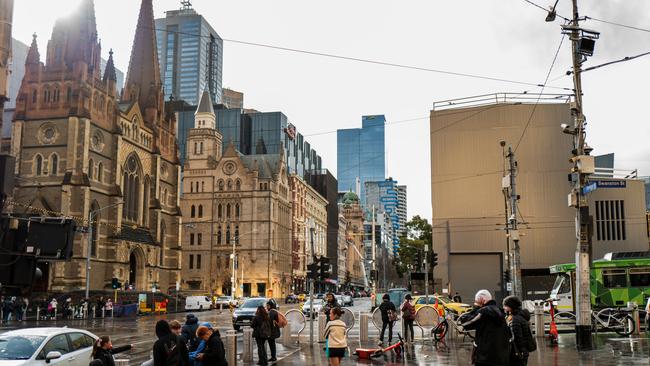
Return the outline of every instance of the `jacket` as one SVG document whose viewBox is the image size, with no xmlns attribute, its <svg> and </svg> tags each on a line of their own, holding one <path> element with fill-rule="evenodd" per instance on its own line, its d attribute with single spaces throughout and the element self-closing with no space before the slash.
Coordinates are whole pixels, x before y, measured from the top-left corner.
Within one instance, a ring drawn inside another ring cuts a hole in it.
<svg viewBox="0 0 650 366">
<path fill-rule="evenodd" d="M 255 315 L 251 323 L 251 327 L 253 328 L 253 332 L 252 336 L 255 338 L 261 338 L 266 339 L 271 338 L 272 334 L 272 323 L 270 319 L 266 320 L 261 316 Z"/>
<path fill-rule="evenodd" d="M 158 339 L 153 346 L 153 354 L 154 366 L 174 366 L 179 365 L 186 366 L 190 366 L 188 351 L 185 344 L 180 337 L 170 332 L 168 333 L 164 333 L 158 334 Z"/>
<path fill-rule="evenodd" d="M 495 366 L 506 366 L 509 364 L 510 344 L 510 331 L 507 326 L 504 313 L 496 304 L 495 300 L 491 300 L 482 307 L 474 309 L 460 318 L 461 324 L 464 329 L 470 330 L 474 329 L 476 332 L 474 343 L 474 351 L 473 362 L 477 364 Z"/>
<path fill-rule="evenodd" d="M 206 347 L 204 351 L 202 361 L 204 366 L 229 366 L 225 357 L 225 349 L 219 333 L 217 330 L 214 330 L 212 334 L 206 343 Z"/>
<path fill-rule="evenodd" d="M 127 345 L 120 347 L 113 347 L 112 349 L 108 350 L 102 348 L 98 348 L 95 353 L 93 357 L 94 360 L 101 360 L 103 366 L 115 366 L 113 355 L 119 353 L 130 350 L 132 345 Z"/>
<path fill-rule="evenodd" d="M 532 335 L 529 322 L 530 318 L 530 314 L 527 310 L 523 309 L 515 312 L 509 317 L 509 326 L 512 332 L 513 337 L 512 342 L 513 346 L 511 350 L 511 358 L 516 357 L 515 352 L 517 352 L 523 357 L 527 357 L 530 351 L 527 346 L 532 342 Z"/>
<path fill-rule="evenodd" d="M 379 306 L 380 312 L 381 312 L 382 322 L 389 322 L 388 312 L 389 310 L 396 311 L 395 305 L 389 300 L 387 300 L 382 302 Z"/>
<path fill-rule="evenodd" d="M 401 310 L 404 315 L 407 309 L 411 310 L 410 311 L 410 317 L 405 317 L 407 316 L 403 315 L 403 319 L 408 320 L 414 320 L 415 318 L 416 311 L 414 305 L 409 301 L 405 301 L 401 307 Z"/>
<path fill-rule="evenodd" d="M 330 310 L 340 307 L 337 301 L 336 297 L 334 297 L 333 301 L 326 301 L 326 302 L 322 308 L 322 312 L 326 315 L 326 320 L 330 322 Z"/>
<path fill-rule="evenodd" d="M 271 309 L 269 312 L 269 317 L 271 321 L 271 337 L 269 338 L 275 339 L 279 338 L 281 334 L 280 328 L 277 326 L 278 318 L 278 311 L 275 309 Z"/>
<path fill-rule="evenodd" d="M 201 340 L 196 350 L 194 351 L 188 352 L 189 355 L 190 365 L 195 366 L 202 366 L 202 361 L 196 359 L 197 355 L 203 352 L 206 346 L 206 342 L 205 340 Z"/>
<path fill-rule="evenodd" d="M 344 322 L 339 319 L 331 321 L 327 323 L 324 334 L 328 341 L 328 348 L 347 348 L 346 331 L 346 326 Z"/>
<path fill-rule="evenodd" d="M 194 351 L 198 347 L 199 341 L 196 336 L 196 332 L 199 326 L 197 317 L 189 315 L 185 323 L 181 329 L 181 333 L 182 341 L 186 344 L 189 351 Z"/>
</svg>

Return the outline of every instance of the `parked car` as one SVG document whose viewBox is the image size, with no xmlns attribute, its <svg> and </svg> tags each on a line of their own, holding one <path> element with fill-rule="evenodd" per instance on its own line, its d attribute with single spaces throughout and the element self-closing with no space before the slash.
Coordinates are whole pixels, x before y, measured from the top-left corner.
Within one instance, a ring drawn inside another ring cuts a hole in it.
<svg viewBox="0 0 650 366">
<path fill-rule="evenodd" d="M 237 306 L 237 301 L 232 298 L 232 296 L 220 296 L 216 299 L 215 306 L 216 308 L 223 307 L 223 308 L 227 308 L 231 306 L 231 305 L 235 307 Z"/>
<path fill-rule="evenodd" d="M 313 302 L 313 310 L 311 304 L 309 300 L 305 301 L 305 302 L 302 307 L 302 311 L 305 316 L 309 318 L 315 319 L 318 313 L 320 313 L 325 302 L 321 299 L 314 299 Z"/>
<path fill-rule="evenodd" d="M 250 298 L 248 297 L 241 297 L 236 299 L 236 307 L 240 307 Z"/>
<path fill-rule="evenodd" d="M 209 297 L 205 296 L 187 296 L 185 304 L 185 311 L 197 311 L 208 310 L 212 309 L 212 303 Z"/>
<path fill-rule="evenodd" d="M 0 365 L 23 366 L 63 365 L 68 366 L 87 366 L 90 360 L 93 344 L 97 341 L 97 336 L 87 331 L 78 329 L 49 327 L 51 328 L 26 328 L 10 331 L 0 335 Z"/>
<path fill-rule="evenodd" d="M 289 294 L 285 299 L 285 304 L 293 303 L 297 303 L 298 301 L 298 297 L 294 294 Z"/>
<path fill-rule="evenodd" d="M 271 299 L 264 297 L 255 297 L 253 298 L 249 298 L 237 309 L 233 312 L 233 316 L 232 321 L 234 330 L 239 330 L 243 326 L 249 326 L 257 310 L 257 306 L 263 306 Z"/>
<path fill-rule="evenodd" d="M 343 306 L 354 306 L 354 302 L 352 296 L 348 295 L 341 295 L 341 301 Z"/>
</svg>

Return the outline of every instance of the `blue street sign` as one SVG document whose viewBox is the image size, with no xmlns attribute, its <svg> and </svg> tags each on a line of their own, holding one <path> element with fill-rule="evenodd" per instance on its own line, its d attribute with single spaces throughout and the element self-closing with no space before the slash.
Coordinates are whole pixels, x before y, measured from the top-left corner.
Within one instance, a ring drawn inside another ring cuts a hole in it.
<svg viewBox="0 0 650 366">
<path fill-rule="evenodd" d="M 596 183 L 598 189 L 599 188 L 626 188 L 626 181 L 624 180 L 595 180 L 592 182 Z"/>
<path fill-rule="evenodd" d="M 583 186 L 582 193 L 583 195 L 587 195 L 586 194 L 596 190 L 597 188 L 597 184 L 596 182 L 592 182 L 590 183 L 584 187 Z"/>
</svg>

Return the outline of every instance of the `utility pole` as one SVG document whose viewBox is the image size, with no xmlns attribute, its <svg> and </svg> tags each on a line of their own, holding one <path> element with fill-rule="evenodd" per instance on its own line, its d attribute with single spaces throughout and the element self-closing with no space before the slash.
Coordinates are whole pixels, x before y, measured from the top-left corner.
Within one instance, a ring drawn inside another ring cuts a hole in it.
<svg viewBox="0 0 650 366">
<path fill-rule="evenodd" d="M 428 300 L 429 296 L 429 277 L 428 260 L 427 260 L 429 249 L 428 245 L 425 242 L 424 249 L 424 256 L 423 261 L 424 259 L 425 275 L 425 294 L 426 304 L 429 304 Z"/>
<path fill-rule="evenodd" d="M 314 337 L 314 323 L 313 304 L 313 300 L 315 280 L 314 278 L 310 278 L 310 284 L 309 301 L 310 305 L 309 310 L 309 316 L 313 319 L 310 319 L 310 345 L 314 346 L 313 345 Z M 311 252 L 312 264 L 313 266 L 315 256 L 314 247 L 314 229 L 313 224 L 310 228 L 310 238 Z"/>
<path fill-rule="evenodd" d="M 235 298 L 236 290 L 236 261 L 235 242 L 235 238 L 233 235 L 231 238 L 232 248 L 232 252 L 231 256 L 232 262 L 232 267 L 231 288 L 231 295 L 234 299 Z M 228 222 L 228 226 L 229 228 L 229 224 Z"/>
<path fill-rule="evenodd" d="M 523 300 L 523 290 L 521 272 L 521 263 L 518 226 L 518 212 L 517 207 L 519 198 L 516 192 L 516 186 L 517 164 L 512 146 L 508 146 L 507 155 L 509 166 L 509 179 L 508 183 L 509 187 L 510 215 L 508 219 L 508 234 L 513 243 L 509 257 L 510 269 L 512 281 L 512 290 L 513 294 Z"/>
<path fill-rule="evenodd" d="M 372 216 L 371 235 L 372 245 L 371 243 L 372 263 L 372 269 L 371 273 L 372 281 L 372 293 L 376 293 L 376 283 L 378 278 L 376 270 L 376 256 L 375 233 L 375 207 L 376 206 L 372 205 Z"/>
</svg>

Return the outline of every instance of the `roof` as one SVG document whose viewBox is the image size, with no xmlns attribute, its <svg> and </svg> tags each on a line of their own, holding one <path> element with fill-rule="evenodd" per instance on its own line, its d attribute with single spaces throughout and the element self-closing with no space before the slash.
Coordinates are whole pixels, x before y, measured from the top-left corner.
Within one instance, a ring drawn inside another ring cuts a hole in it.
<svg viewBox="0 0 650 366">
<path fill-rule="evenodd" d="M 273 174 L 274 175 L 279 173 L 279 168 L 281 160 L 281 155 L 277 154 L 258 154 L 254 155 L 244 155 L 239 158 L 249 171 L 258 170 L 258 178 L 273 178 Z"/>
<path fill-rule="evenodd" d="M 3 334 L 4 335 L 21 335 L 44 336 L 48 336 L 62 333 L 75 332 L 80 332 L 87 333 L 87 331 L 73 328 L 61 327 L 37 327 L 35 328 L 22 328 L 10 331 Z"/>
<path fill-rule="evenodd" d="M 358 203 L 359 202 L 359 198 L 357 194 L 351 191 L 349 191 L 345 193 L 343 197 L 342 202 L 344 204 Z"/>
<path fill-rule="evenodd" d="M 134 228 L 127 226 L 123 226 L 120 232 L 112 237 L 112 238 L 125 240 L 133 242 L 155 245 L 156 244 L 149 230 L 142 228 Z"/>
<path fill-rule="evenodd" d="M 202 113 L 206 113 L 215 114 L 210 94 L 208 90 L 204 89 L 200 99 L 199 104 L 195 113 L 195 114 Z"/>
</svg>

